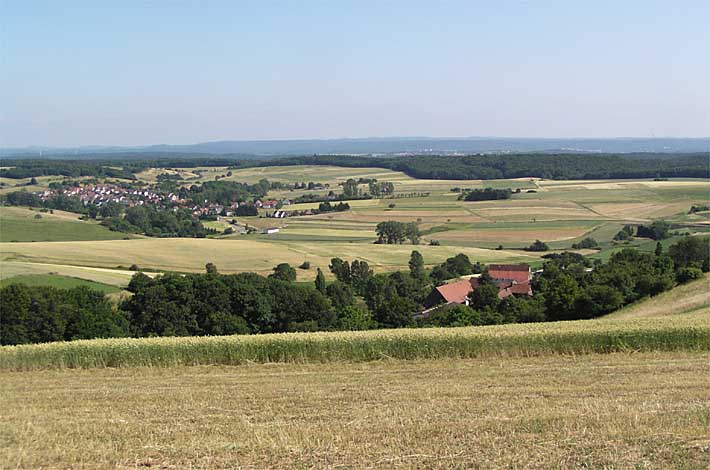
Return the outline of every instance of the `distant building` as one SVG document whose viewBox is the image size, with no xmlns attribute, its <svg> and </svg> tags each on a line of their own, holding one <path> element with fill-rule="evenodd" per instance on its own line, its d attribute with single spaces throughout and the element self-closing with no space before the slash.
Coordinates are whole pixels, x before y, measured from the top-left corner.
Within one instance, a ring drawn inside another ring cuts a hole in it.
<svg viewBox="0 0 710 470">
<path fill-rule="evenodd" d="M 265 234 L 272 234 L 277 233 L 281 230 L 278 228 L 267 228 L 262 232 Z"/>
<path fill-rule="evenodd" d="M 488 265 L 488 271 L 499 289 L 498 298 L 503 299 L 511 295 L 533 296 L 531 282 L 532 276 L 530 268 L 527 264 L 511 265 Z M 479 286 L 480 278 L 472 277 L 436 287 L 425 301 L 426 310 L 421 314 L 425 315 L 430 311 L 444 304 L 456 304 L 469 305 L 471 293 Z"/>
</svg>

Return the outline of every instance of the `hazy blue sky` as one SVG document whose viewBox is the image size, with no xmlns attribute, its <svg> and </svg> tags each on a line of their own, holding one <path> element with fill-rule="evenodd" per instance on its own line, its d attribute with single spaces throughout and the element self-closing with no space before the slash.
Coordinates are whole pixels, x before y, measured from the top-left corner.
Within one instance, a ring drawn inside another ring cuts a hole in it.
<svg viewBox="0 0 710 470">
<path fill-rule="evenodd" d="M 710 1 L 450 1 L 444 2 L 292 1 L 63 1 L 0 0 L 0 146 L 181 143 L 216 140 L 397 136 L 516 136 L 521 137 L 710 136 Z"/>
</svg>

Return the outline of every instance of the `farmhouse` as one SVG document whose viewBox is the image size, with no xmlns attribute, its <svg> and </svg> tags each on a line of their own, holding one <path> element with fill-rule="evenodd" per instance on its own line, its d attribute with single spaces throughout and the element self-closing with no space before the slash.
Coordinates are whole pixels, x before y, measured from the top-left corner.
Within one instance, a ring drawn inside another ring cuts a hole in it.
<svg viewBox="0 0 710 470">
<path fill-rule="evenodd" d="M 532 277 L 530 268 L 528 264 L 507 265 L 496 264 L 488 266 L 488 271 L 499 289 L 498 294 L 499 299 L 503 299 L 511 295 L 521 295 L 532 296 L 531 281 Z M 478 287 L 480 280 L 477 276 L 436 287 L 424 302 L 428 309 L 443 304 L 458 304 L 469 305 L 470 294 Z M 422 314 L 426 314 L 429 310 L 425 310 Z"/>
</svg>

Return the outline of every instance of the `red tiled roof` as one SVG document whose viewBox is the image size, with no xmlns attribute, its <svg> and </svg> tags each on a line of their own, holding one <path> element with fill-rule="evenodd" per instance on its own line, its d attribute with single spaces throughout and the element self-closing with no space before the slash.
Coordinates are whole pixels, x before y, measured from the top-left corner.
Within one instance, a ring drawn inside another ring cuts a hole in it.
<svg viewBox="0 0 710 470">
<path fill-rule="evenodd" d="M 460 280 L 452 283 L 436 287 L 436 289 L 444 300 L 448 303 L 464 304 L 471 291 L 472 292 L 479 286 L 480 280 L 474 277 L 474 278 Z M 532 289 L 526 273 L 522 273 L 526 276 L 523 281 L 519 282 L 509 278 L 494 278 L 494 281 L 497 285 L 499 290 L 498 297 L 502 299 L 514 294 L 521 295 L 532 295 Z"/>
<path fill-rule="evenodd" d="M 532 296 L 532 289 L 529 281 L 519 283 L 513 283 L 506 286 L 501 289 L 498 294 L 499 299 L 503 299 L 511 295 L 527 295 Z"/>
<path fill-rule="evenodd" d="M 529 264 L 492 264 L 488 265 L 489 270 L 493 269 L 500 270 L 517 271 L 521 271 L 528 272 L 530 269 Z"/>
<path fill-rule="evenodd" d="M 436 289 L 446 302 L 451 303 L 456 303 L 460 304 L 464 303 L 466 298 L 470 292 L 472 292 L 474 288 L 470 279 L 466 279 L 436 287 Z"/>
<path fill-rule="evenodd" d="M 522 283 L 530 280 L 530 269 L 528 264 L 509 265 L 493 264 L 488 266 L 488 273 L 495 279 L 504 279 L 513 280 L 519 283 Z"/>
</svg>

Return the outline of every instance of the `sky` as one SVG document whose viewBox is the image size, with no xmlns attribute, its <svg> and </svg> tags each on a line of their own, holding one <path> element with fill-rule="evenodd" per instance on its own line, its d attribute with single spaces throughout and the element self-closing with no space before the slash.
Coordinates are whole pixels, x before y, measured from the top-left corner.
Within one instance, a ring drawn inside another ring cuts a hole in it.
<svg viewBox="0 0 710 470">
<path fill-rule="evenodd" d="M 208 141 L 389 136 L 608 137 L 710 137 L 710 3 L 706 1 L 439 1 L 245 1 L 63 1 L 0 0 L 0 147 L 45 146 L 184 144 Z"/>
</svg>

